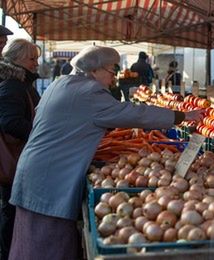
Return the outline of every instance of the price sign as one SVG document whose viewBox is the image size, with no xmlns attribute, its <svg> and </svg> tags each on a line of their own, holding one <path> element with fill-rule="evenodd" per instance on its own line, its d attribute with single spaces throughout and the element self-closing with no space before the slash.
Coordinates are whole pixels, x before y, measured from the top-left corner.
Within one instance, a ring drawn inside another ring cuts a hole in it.
<svg viewBox="0 0 214 260">
<path fill-rule="evenodd" d="M 205 139 L 205 137 L 201 135 L 194 133 L 191 138 L 187 146 L 181 155 L 175 167 L 176 169 L 176 174 L 178 174 L 184 178 L 190 166 L 194 160 L 198 153 Z"/>
</svg>

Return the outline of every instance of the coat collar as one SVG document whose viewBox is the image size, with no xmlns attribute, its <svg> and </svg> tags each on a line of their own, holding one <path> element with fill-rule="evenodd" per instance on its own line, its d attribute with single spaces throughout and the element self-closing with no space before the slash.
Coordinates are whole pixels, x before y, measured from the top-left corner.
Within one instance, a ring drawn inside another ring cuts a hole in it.
<svg viewBox="0 0 214 260">
<path fill-rule="evenodd" d="M 1 80 L 14 79 L 22 81 L 22 82 L 27 81 L 32 83 L 34 81 L 39 77 L 38 73 L 33 73 L 26 69 L 22 67 L 11 63 L 7 63 L 3 61 L 0 61 L 0 76 Z"/>
</svg>

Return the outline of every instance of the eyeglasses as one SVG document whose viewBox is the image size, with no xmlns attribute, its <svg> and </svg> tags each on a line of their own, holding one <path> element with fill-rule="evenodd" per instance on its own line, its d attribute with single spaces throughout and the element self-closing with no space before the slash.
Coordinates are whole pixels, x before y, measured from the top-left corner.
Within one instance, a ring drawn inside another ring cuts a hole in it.
<svg viewBox="0 0 214 260">
<path fill-rule="evenodd" d="M 108 72 L 114 76 L 116 75 L 116 72 L 112 69 L 113 70 L 104 68 L 103 69 Z"/>
</svg>

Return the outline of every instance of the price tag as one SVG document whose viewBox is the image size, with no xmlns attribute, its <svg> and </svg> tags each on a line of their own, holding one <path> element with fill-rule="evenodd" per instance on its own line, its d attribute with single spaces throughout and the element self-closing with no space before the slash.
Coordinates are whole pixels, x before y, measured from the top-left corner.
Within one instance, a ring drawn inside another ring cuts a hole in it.
<svg viewBox="0 0 214 260">
<path fill-rule="evenodd" d="M 205 139 L 205 137 L 201 135 L 194 133 L 191 138 L 187 146 L 181 155 L 175 167 L 176 169 L 176 174 L 178 174 L 184 178 L 190 166 L 194 160 L 198 153 Z"/>
</svg>

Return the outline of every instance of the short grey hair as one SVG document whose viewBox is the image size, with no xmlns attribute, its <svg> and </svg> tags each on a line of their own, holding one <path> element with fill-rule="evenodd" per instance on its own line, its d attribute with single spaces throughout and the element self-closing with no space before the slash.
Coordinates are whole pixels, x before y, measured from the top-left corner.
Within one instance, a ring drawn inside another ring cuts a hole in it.
<svg viewBox="0 0 214 260">
<path fill-rule="evenodd" d="M 85 73 L 94 71 L 95 70 L 99 69 L 112 64 L 118 64 L 120 60 L 120 56 L 118 52 L 114 49 L 109 47 L 95 46 L 89 46 L 91 47 L 87 47 L 82 50 L 72 59 L 71 64 L 74 68 L 76 71 L 85 72 Z"/>
<path fill-rule="evenodd" d="M 11 42 L 6 51 L 2 55 L 5 61 L 8 62 L 12 63 L 16 61 L 23 60 L 21 59 L 29 57 L 36 52 L 34 51 L 37 50 L 40 57 L 41 53 L 41 50 L 39 46 L 25 39 L 15 39 L 15 40 Z"/>
</svg>

